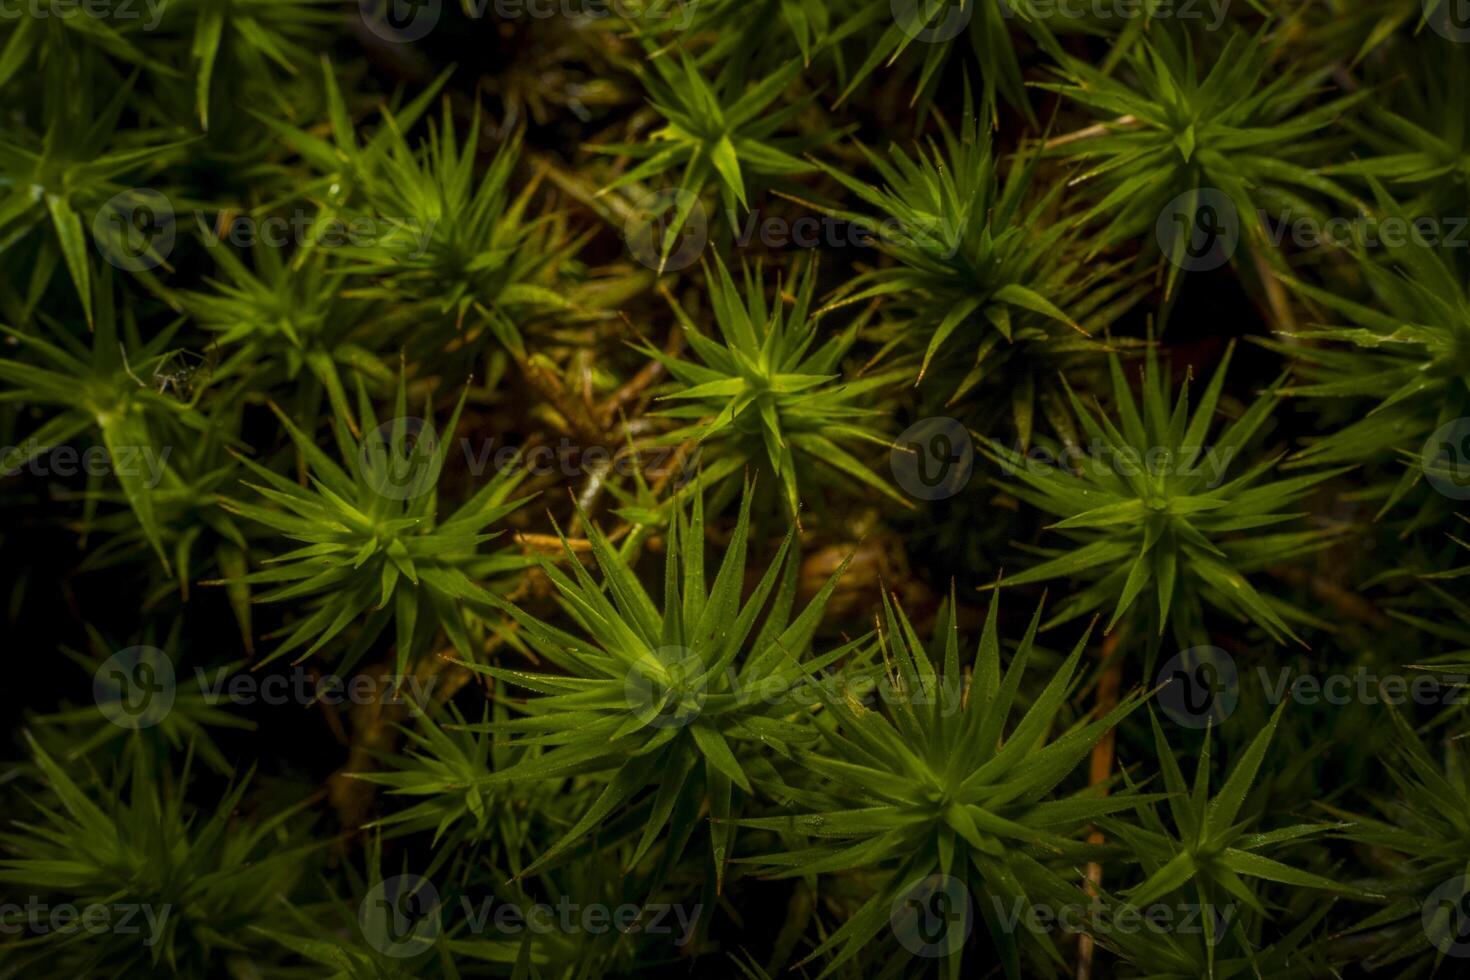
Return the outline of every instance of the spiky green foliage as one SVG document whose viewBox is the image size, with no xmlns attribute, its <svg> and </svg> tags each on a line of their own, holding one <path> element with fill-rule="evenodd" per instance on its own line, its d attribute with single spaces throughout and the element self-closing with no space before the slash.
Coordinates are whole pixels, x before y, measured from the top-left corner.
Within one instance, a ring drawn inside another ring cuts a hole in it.
<svg viewBox="0 0 1470 980">
<path fill-rule="evenodd" d="M 278 372 L 299 391 L 295 403 L 305 414 L 318 408 L 324 391 L 335 413 L 353 419 L 342 375 L 354 369 L 385 375 L 372 349 L 383 339 L 380 331 L 369 337 L 361 336 L 373 328 L 363 322 L 368 306 L 363 302 L 344 295 L 347 276 L 327 268 L 325 251 L 316 251 L 290 264 L 278 248 L 260 245 L 252 249 L 250 266 L 227 245 L 217 241 L 209 246 L 219 267 L 219 276 L 208 280 L 210 289 L 180 297 L 187 311 L 201 327 L 216 334 L 213 349 L 229 349 L 233 355 L 211 372 L 220 379 L 236 374 L 248 376 L 258 371 Z"/>
<path fill-rule="evenodd" d="M 1398 503 L 1424 477 L 1424 464 L 1437 455 L 1425 443 L 1436 430 L 1470 414 L 1470 292 L 1464 277 L 1464 262 L 1456 255 L 1412 233 L 1383 255 L 1358 241 L 1352 250 L 1363 285 L 1362 295 L 1349 295 L 1293 276 L 1286 282 L 1320 309 L 1319 325 L 1295 332 L 1299 339 L 1322 342 L 1300 350 L 1302 383 L 1287 388 L 1288 393 L 1314 398 L 1371 399 L 1377 403 L 1364 416 L 1309 444 L 1300 455 L 1314 464 L 1373 461 L 1398 455 L 1402 470 L 1387 490 L 1381 513 Z M 1375 187 L 1382 219 L 1408 223 L 1411 218 L 1379 187 Z"/>
<path fill-rule="evenodd" d="M 34 964 L 64 962 L 76 971 L 140 975 L 148 969 L 190 979 L 217 976 L 234 957 L 251 957 L 247 927 L 266 923 L 279 914 L 278 897 L 289 892 L 302 874 L 304 858 L 318 848 L 314 842 L 291 841 L 284 831 L 301 807 L 283 808 L 261 822 L 241 819 L 234 814 L 248 785 L 243 779 L 221 797 L 211 812 L 184 803 L 181 784 L 170 784 L 171 774 L 157 772 L 144 753 L 134 754 L 132 768 L 111 787 L 75 779 L 32 739 L 29 746 L 47 792 L 31 798 L 39 817 L 3 837 L 5 848 L 17 856 L 0 860 L 0 879 L 11 889 L 44 893 L 56 901 L 107 908 L 110 914 L 138 920 L 131 928 L 49 933 L 25 942 L 20 955 Z M 180 781 L 186 785 L 189 775 L 187 762 Z"/>
<path fill-rule="evenodd" d="M 1255 5 L 1270 9 L 1281 32 L 1298 31 L 1315 42 L 1309 48 L 1297 48 L 1303 59 L 1313 64 L 1346 64 L 1370 70 L 1381 66 L 1382 53 L 1407 50 L 1405 43 L 1413 39 L 1415 50 L 1433 48 L 1432 39 L 1425 31 L 1430 19 L 1445 10 L 1444 0 L 1422 0 L 1421 4 L 1398 0 L 1365 0 L 1361 3 L 1330 7 L 1298 4 L 1285 0 L 1270 0 Z"/>
<path fill-rule="evenodd" d="M 843 377 L 843 360 L 857 338 L 859 323 L 818 343 L 820 322 L 812 307 L 816 269 L 809 264 L 794 282 L 794 302 L 787 308 L 783 281 L 776 280 L 776 302 L 768 302 L 760 267 L 745 266 L 742 290 L 718 257 L 712 269 L 706 268 L 712 311 L 719 338 L 710 337 L 680 305 L 673 307 L 696 361 L 675 357 L 648 346 L 644 351 L 664 366 L 677 382 L 660 397 L 673 405 L 658 411 L 662 417 L 691 421 L 662 437 L 672 443 L 690 439 L 739 460 L 765 459 L 781 488 L 782 498 L 793 516 L 803 503 L 802 476 L 829 484 L 834 478 L 856 480 L 900 502 L 906 501 L 853 452 L 864 443 L 886 445 L 881 430 L 872 424 L 879 412 L 863 402 L 893 381 L 891 375 L 878 371 L 849 381 Z"/>
<path fill-rule="evenodd" d="M 385 864 L 383 839 L 374 835 L 366 849 L 366 875 L 350 870 L 350 889 L 323 902 L 284 906 L 281 921 L 251 928 L 252 935 L 292 953 L 311 970 L 331 969 L 331 975 L 349 980 L 457 980 L 489 969 L 519 977 L 543 976 L 572 964 L 611 961 L 606 940 L 596 951 L 538 927 L 536 932 L 522 930 L 522 935 L 487 935 L 485 930 L 475 931 L 458 913 L 464 901 L 481 902 L 482 911 L 489 911 L 497 899 L 510 904 L 527 896 L 497 888 L 492 899 L 469 891 L 440 892 L 430 874 Z M 462 877 L 468 864 L 459 860 L 449 870 L 455 881 Z"/>
<path fill-rule="evenodd" d="M 1365 102 L 1358 116 L 1344 121 L 1373 153 L 1362 159 L 1334 163 L 1324 169 L 1324 173 L 1377 179 L 1419 203 L 1415 216 L 1434 214 L 1459 214 L 1470 202 L 1470 114 L 1462 101 L 1449 94 L 1463 89 L 1470 83 L 1470 69 L 1454 41 L 1434 39 L 1432 34 L 1424 43 L 1422 57 L 1414 59 L 1405 78 L 1389 90 L 1394 102 Z M 1406 15 L 1411 5 L 1404 4 L 1399 6 Z"/>
<path fill-rule="evenodd" d="M 132 753 L 142 752 L 149 760 L 175 752 L 191 751 L 213 770 L 228 774 L 233 768 L 209 732 L 229 729 L 254 730 L 257 726 L 221 707 L 222 697 L 199 685 L 173 691 L 170 709 L 147 727 L 127 727 L 98 712 L 98 704 L 122 702 L 129 697 L 132 680 L 123 669 L 109 669 L 108 662 L 119 646 L 110 642 L 94 627 L 87 628 L 88 652 L 63 649 L 64 654 L 94 679 L 94 703 L 37 716 L 35 735 L 51 744 L 58 755 L 64 748 L 63 763 L 85 757 L 101 746 L 118 747 L 124 766 L 130 765 Z M 143 646 L 159 651 L 148 656 L 168 658 L 176 677 L 187 668 L 180 641 L 183 622 L 176 620 L 160 643 L 152 634 L 143 637 Z M 216 677 L 224 677 L 243 665 L 237 662 L 218 669 Z M 152 714 L 140 716 L 152 722 Z"/>
<path fill-rule="evenodd" d="M 809 67 L 814 58 L 832 56 L 841 72 L 842 46 L 838 43 L 852 31 L 843 16 L 855 6 L 857 0 L 756 0 L 755 4 L 733 0 L 710 0 L 691 5 L 680 0 L 646 0 L 624 18 L 632 29 L 656 37 L 676 38 L 689 32 L 708 33 L 716 42 L 704 57 L 720 61 L 728 57 L 747 58 L 760 65 L 787 63 L 797 53 L 804 65 Z M 780 26 L 773 32 L 743 30 L 752 21 L 764 24 L 779 19 Z"/>
<path fill-rule="evenodd" d="M 1043 43 L 1054 42 L 1051 32 L 1055 9 L 1043 9 L 1031 0 L 756 0 L 752 4 L 735 0 L 701 0 L 696 4 L 673 0 L 650 0 L 625 9 L 624 19 L 633 31 L 673 40 L 705 31 L 715 40 L 711 51 L 703 57 L 728 59 L 765 66 L 799 56 L 803 65 L 831 64 L 839 103 L 846 103 L 864 88 L 884 83 L 891 72 L 913 77 L 910 101 L 928 103 L 937 96 L 945 69 L 971 53 L 981 68 L 979 90 L 987 122 L 997 116 L 997 98 L 1032 119 L 1032 109 L 1025 90 L 1021 67 L 1028 33 Z M 775 31 L 748 29 L 752 23 L 766 24 L 777 23 Z"/>
<path fill-rule="evenodd" d="M 605 788 L 558 841 L 538 856 L 528 871 L 557 857 L 605 822 L 612 813 L 656 787 L 656 792 L 640 805 L 642 828 L 629 864 L 637 863 L 667 833 L 663 863 L 676 862 L 695 828 L 690 815 L 703 808 L 722 823 L 709 834 L 715 880 L 722 879 L 733 845 L 736 796 L 752 794 L 754 780 L 773 777 L 768 761 L 753 751 L 759 745 L 789 756 L 794 744 L 813 740 L 815 732 L 799 722 L 800 703 L 788 703 L 805 671 L 823 669 L 854 653 L 855 642 L 809 658 L 813 635 L 838 576 L 834 574 L 803 610 L 795 611 L 796 555 L 788 534 L 750 594 L 743 597 L 750 519 L 749 493 L 713 583 L 705 584 L 703 499 L 696 495 L 690 519 L 677 509 L 667 537 L 661 601 L 656 602 L 601 531 L 589 524 L 588 535 L 603 580 L 600 584 L 575 558 L 569 575 L 548 562 L 543 565 L 566 611 L 586 636 L 584 640 L 508 606 L 506 610 L 523 629 L 529 650 L 561 670 L 557 674 L 470 664 L 472 669 L 538 695 L 519 705 L 526 717 L 482 726 L 526 746 L 546 746 L 547 750 L 481 778 L 488 786 L 590 772 L 607 773 Z"/>
<path fill-rule="evenodd" d="M 613 5 L 172 0 L 0 4 L 0 585 L 11 752 L 0 765 L 0 979 L 543 980 L 678 976 L 1226 978 L 1451 977 L 1463 961 L 1469 607 L 1463 596 L 1466 381 L 1464 26 L 1446 0 L 1055 3 L 1027 0 L 627 0 Z M 158 932 L 86 928 L 93 906 L 151 903 Z M 1107 624 L 1063 649 L 1046 648 L 1047 628 L 1090 613 Z M 1171 379 L 1213 373 L 1196 405 Z"/>
<path fill-rule="evenodd" d="M 879 711 L 818 685 L 823 705 L 832 718 L 818 745 L 797 755 L 803 767 L 822 778 L 816 791 L 784 789 L 806 814 L 743 820 L 742 825 L 781 831 L 812 843 L 759 859 L 779 876 L 829 874 L 869 867 L 881 868 L 885 883 L 807 959 L 835 951 L 823 970 L 824 976 L 874 942 L 907 889 L 935 873 L 953 876 L 967 888 L 997 945 L 1007 977 L 1021 976 L 1021 947 L 1025 944 L 1047 970 L 1059 957 L 1047 938 L 1005 925 L 1001 910 L 1046 901 L 1058 906 L 1073 899 L 1072 887 L 1052 863 L 1057 857 L 1086 855 L 1076 831 L 1104 813 L 1134 805 L 1130 798 L 1057 790 L 1101 736 L 1142 702 L 1133 693 L 1101 718 L 1050 729 L 1074 690 L 1075 674 L 1090 633 L 1083 635 L 1034 700 L 1013 718 L 1017 693 L 1032 654 L 1042 611 L 1039 605 L 1004 674 L 1001 669 L 996 600 L 992 602 L 967 681 L 961 671 L 958 634 L 953 620 L 942 624 L 929 646 L 920 641 L 906 616 L 885 598 L 883 646 L 893 697 Z M 961 976 L 962 939 L 957 928 L 940 941 L 947 977 Z"/>
<path fill-rule="evenodd" d="M 388 760 L 385 771 L 355 773 L 356 778 L 388 788 L 389 794 L 417 801 L 364 826 L 366 830 L 380 827 L 390 836 L 432 831 L 435 844 L 442 844 L 441 861 L 454 855 L 453 844 L 487 842 L 495 855 L 502 851 L 504 864 L 516 874 L 523 873 L 530 828 L 526 807 L 517 804 L 527 798 L 550 799 L 559 785 L 558 780 L 531 780 L 524 784 L 506 783 L 484 784 L 486 773 L 504 771 L 539 754 L 539 749 L 517 750 L 489 734 L 490 708 L 482 712 L 479 730 L 470 730 L 463 715 L 452 706 L 438 718 L 430 714 L 427 707 L 409 702 L 417 724 L 403 727 L 405 752 Z M 508 718 L 505 704 L 495 704 L 494 719 L 502 725 Z"/>
<path fill-rule="evenodd" d="M 348 221 L 366 209 L 367 188 L 379 178 L 392 154 L 401 160 L 412 155 L 412 144 L 405 145 L 408 133 L 423 118 L 454 68 L 449 67 L 403 105 L 397 97 L 380 106 L 378 126 L 364 133 L 362 123 L 354 123 L 352 112 L 337 80 L 338 70 L 324 54 L 321 59 L 324 110 L 327 124 L 321 131 L 292 124 L 289 114 L 284 119 L 253 107 L 251 117 L 267 130 L 293 166 L 276 163 L 265 171 L 271 179 L 269 186 L 288 199 L 310 201 L 320 207 L 305 238 L 308 244 L 319 244 L 336 222 Z M 413 216 L 399 213 L 390 216 L 404 222 Z M 423 190 L 419 196 L 433 201 L 432 190 Z"/>
<path fill-rule="evenodd" d="M 1470 789 L 1463 741 L 1444 740 L 1438 761 L 1429 747 L 1396 710 L 1387 712 L 1396 736 L 1395 751 L 1384 763 L 1385 788 L 1391 783 L 1398 790 L 1390 796 L 1376 788 L 1365 792 L 1373 812 L 1360 814 L 1333 807 L 1333 811 L 1352 821 L 1349 837 L 1373 849 L 1368 885 L 1384 896 L 1380 910 L 1356 923 L 1352 931 L 1369 934 L 1375 943 L 1370 965 L 1375 968 L 1411 965 L 1399 975 L 1414 975 L 1414 960 L 1422 970 L 1445 960 L 1444 951 L 1461 941 L 1455 910 L 1464 900 L 1469 853 L 1470 829 L 1465 816 L 1470 812 Z"/>
<path fill-rule="evenodd" d="M 140 29 L 148 27 L 144 20 L 112 23 L 107 18 L 64 16 L 28 16 L 31 10 L 22 12 L 18 9 L 0 28 L 3 45 L 0 49 L 0 85 L 8 82 L 23 70 L 39 61 L 57 62 L 68 57 L 84 64 L 96 63 L 82 49 L 92 47 L 128 65 L 167 71 L 166 67 L 147 55 L 138 44 Z"/>
<path fill-rule="evenodd" d="M 1117 264 L 1083 262 L 1064 223 L 1050 221 L 1063 188 L 1059 183 L 1040 196 L 1032 192 L 1039 155 L 1014 161 L 1003 179 L 989 137 L 973 113 L 969 93 L 958 133 L 939 119 L 942 144 L 910 154 L 894 146 L 886 158 L 859 146 L 885 184 L 880 190 L 828 164 L 826 172 L 879 214 L 842 213 L 848 219 L 881 229 L 877 247 L 897 263 L 863 272 L 844 287 L 843 304 L 884 299 L 890 347 L 922 349 L 917 375 L 921 382 L 934 365 L 945 368 L 942 384 L 952 403 L 986 381 L 1005 376 L 1011 393 L 1013 421 L 1023 445 L 1029 442 L 1041 388 L 1043 410 L 1056 419 L 1060 393 L 1049 391 L 1059 366 L 1102 349 L 1092 335 L 1101 333 L 1139 297 L 1135 285 Z"/>
<path fill-rule="evenodd" d="M 554 243 L 548 218 L 527 220 L 526 212 L 535 183 L 512 195 L 512 176 L 520 156 L 518 140 L 504 145 L 483 177 L 475 173 L 480 140 L 480 117 L 477 113 L 462 146 L 458 141 L 447 102 L 440 125 L 432 129 L 421 151 L 397 133 L 379 162 L 381 170 L 364 180 L 363 196 L 372 218 L 371 241 L 335 249 L 351 274 L 373 278 L 378 285 L 354 289 L 354 296 L 395 300 L 411 321 L 422 321 L 427 314 L 450 318 L 455 330 L 463 330 L 469 312 L 509 349 L 524 354 L 521 327 L 531 314 L 562 308 L 567 304 L 548 275 L 577 245 Z"/>
<path fill-rule="evenodd" d="M 1193 923 L 1186 929 L 1102 929 L 1096 941 L 1120 958 L 1121 976 L 1151 978 L 1155 980 L 1191 980 L 1202 976 L 1222 980 L 1253 978 L 1257 980 L 1290 980 L 1303 976 L 1328 976 L 1333 968 L 1330 958 L 1315 944 L 1313 935 L 1333 906 L 1324 900 L 1285 935 L 1271 943 L 1259 937 L 1262 920 L 1234 905 L 1198 910 L 1187 904 L 1181 917 Z M 1242 929 L 1228 930 L 1214 938 L 1207 936 L 1203 923 L 1224 924 L 1228 913 L 1233 924 L 1238 918 L 1253 920 L 1251 935 L 1241 939 Z M 1127 922 L 1129 912 L 1139 912 L 1133 905 L 1117 900 L 1108 910 L 1113 919 Z"/>
<path fill-rule="evenodd" d="M 309 63 L 312 49 L 320 44 L 328 26 L 337 18 L 328 0 L 234 0 L 224 5 L 203 0 L 184 0 L 166 5 L 162 28 L 189 36 L 190 66 L 194 74 L 197 109 L 201 128 L 209 130 L 211 103 L 219 97 L 214 91 L 216 73 L 229 78 L 232 85 L 272 78 L 276 73 L 295 73 L 300 65 Z"/>
<path fill-rule="evenodd" d="M 1422 632 L 1426 637 L 1435 639 L 1449 646 L 1448 650 L 1432 658 L 1425 658 L 1425 665 L 1444 665 L 1443 670 L 1453 675 L 1470 671 L 1470 607 L 1456 582 L 1470 575 L 1470 563 L 1440 570 L 1423 570 L 1415 573 L 1424 593 L 1421 600 L 1411 605 L 1386 610 L 1389 615 Z M 1470 553 L 1470 543 L 1452 534 L 1450 539 L 1462 549 Z M 1460 514 L 1461 520 L 1470 523 L 1470 515 Z"/>
<path fill-rule="evenodd" d="M 1242 914 L 1247 910 L 1262 917 L 1269 915 L 1266 905 L 1253 888 L 1251 882 L 1275 882 L 1308 889 L 1342 890 L 1341 884 L 1260 853 L 1310 839 L 1335 829 L 1328 825 L 1306 823 L 1248 833 L 1256 820 L 1246 803 L 1275 732 L 1282 711 L 1279 707 L 1232 767 L 1217 793 L 1211 794 L 1210 730 L 1207 734 L 1192 787 L 1187 783 L 1156 716 L 1150 716 L 1167 799 L 1167 822 L 1153 801 L 1138 804 L 1138 826 L 1107 817 L 1099 822 L 1139 859 L 1145 879 L 1126 893 L 1127 903 L 1145 909 L 1172 895 L 1188 895 L 1203 912 L 1199 919 L 1206 958 L 1204 976 L 1214 976 L 1215 950 L 1230 931 L 1241 948 L 1250 949 L 1253 943 L 1244 931 Z"/>
<path fill-rule="evenodd" d="M 5 469 L 16 468 L 85 433 L 96 436 L 114 464 L 111 468 L 136 519 L 139 530 L 166 569 L 170 568 L 158 512 L 159 487 L 173 444 L 209 430 L 209 422 L 192 404 L 199 392 L 181 392 L 166 380 L 170 363 L 180 349 L 170 346 L 183 321 L 178 319 L 143 341 L 132 309 L 125 309 L 119 324 L 111 275 L 103 274 L 97 284 L 95 328 L 90 336 L 71 325 L 43 317 L 34 330 L 23 332 L 0 326 L 21 348 L 22 357 L 0 359 L 0 400 L 46 409 L 49 418 L 6 452 Z"/>
<path fill-rule="evenodd" d="M 1029 0 L 866 0 L 837 33 L 840 37 L 856 34 L 874 25 L 882 33 L 864 49 L 867 53 L 842 94 L 848 98 L 860 83 L 881 66 L 891 66 L 906 54 L 921 65 L 912 100 L 933 94 L 941 70 L 954 51 L 967 37 L 975 57 L 983 68 L 982 81 L 983 105 L 988 116 L 996 113 L 997 92 L 1029 117 L 1032 111 L 1026 96 L 1011 25 L 1022 25 L 1043 40 L 1054 43 L 1045 18 L 1038 16 Z"/>
<path fill-rule="evenodd" d="M 1110 242 L 1153 234 L 1162 214 L 1185 219 L 1184 229 L 1169 228 L 1160 242 L 1171 265 L 1166 276 L 1171 290 L 1182 268 L 1204 189 L 1222 193 L 1234 207 L 1241 231 L 1265 255 L 1262 212 L 1324 216 L 1325 201 L 1353 202 L 1349 194 L 1316 172 L 1310 161 L 1328 151 L 1322 131 L 1349 106 L 1350 98 L 1308 106 L 1321 81 L 1316 74 L 1277 70 L 1268 39 L 1235 32 L 1205 67 L 1189 36 L 1161 28 L 1124 56 L 1126 70 L 1112 75 L 1077 58 L 1064 59 L 1065 83 L 1045 86 L 1086 107 L 1099 118 L 1099 132 L 1059 145 L 1055 152 L 1087 165 L 1079 179 L 1092 185 L 1097 199 L 1083 220 L 1102 222 L 1101 241 Z M 1169 202 L 1188 194 L 1172 211 Z"/>
<path fill-rule="evenodd" d="M 392 416 L 380 424 L 360 380 L 358 413 L 365 435 L 353 438 L 349 420 L 339 412 L 332 427 L 342 462 L 332 460 L 309 435 L 276 408 L 277 417 L 307 465 L 311 484 L 305 487 L 253 460 L 241 460 L 256 481 L 242 481 L 265 500 L 260 504 L 222 497 L 224 509 L 270 528 L 299 547 L 267 558 L 268 567 L 243 577 L 244 584 L 275 586 L 255 597 L 261 603 L 312 597 L 310 612 L 292 625 L 263 663 L 301 648 L 297 663 L 322 649 L 351 627 L 360 627 L 341 659 L 350 668 L 392 621 L 399 674 L 440 628 L 463 657 L 475 655 L 466 622 L 466 604 L 487 606 L 493 597 L 477 580 L 521 567 L 525 560 L 509 553 L 482 554 L 480 546 L 501 532 L 487 531 L 527 500 L 510 500 L 524 473 L 513 468 L 501 469 L 455 511 L 441 519 L 438 513 L 439 482 L 468 392 L 462 392 L 441 437 L 429 419 L 409 417 L 405 381 L 400 375 Z"/>
<path fill-rule="evenodd" d="M 1089 441 L 1085 455 L 1058 466 L 991 441 L 987 452 L 1012 480 L 1005 488 L 1021 499 L 1058 519 L 1051 527 L 1077 542 L 1071 550 L 1046 550 L 1047 559 L 1010 578 L 1013 585 L 1073 577 L 1091 581 L 1051 617 L 1051 625 L 1111 607 L 1107 627 L 1110 631 L 1139 601 L 1138 613 L 1157 637 L 1170 625 L 1180 646 L 1190 646 L 1206 633 L 1203 618 L 1206 605 L 1263 629 L 1275 639 L 1296 636 L 1287 620 L 1309 621 L 1309 614 L 1252 585 L 1246 574 L 1328 545 L 1332 529 L 1258 531 L 1295 521 L 1300 515 L 1287 509 L 1336 472 L 1324 471 L 1267 482 L 1276 460 L 1269 457 L 1245 469 L 1235 462 L 1269 418 L 1276 393 L 1268 391 L 1210 438 L 1231 355 L 1226 352 L 1199 402 L 1191 410 L 1187 380 L 1170 407 L 1168 379 L 1151 347 L 1141 373 L 1142 397 L 1136 399 L 1116 355 L 1110 357 L 1116 422 L 1099 408 L 1088 409 L 1074 394 L 1071 401 Z"/>
<path fill-rule="evenodd" d="M 711 184 L 718 185 L 721 213 L 732 218 L 748 209 L 753 179 L 770 183 L 815 169 L 797 154 L 820 140 L 777 135 L 804 106 L 798 101 L 776 109 L 772 105 L 799 74 L 800 64 L 794 61 L 748 86 L 734 62 L 729 63 L 710 80 L 691 57 L 682 52 L 652 56 L 640 74 L 653 107 L 665 122 L 643 142 L 594 145 L 591 149 L 604 154 L 625 154 L 640 161 L 612 181 L 598 193 L 675 174 L 672 214 L 662 224 L 657 254 L 661 272 L 693 211 L 701 205 L 701 197 Z"/>
<path fill-rule="evenodd" d="M 68 69 L 53 58 L 42 73 L 48 93 L 36 128 L 15 127 L 0 144 L 0 188 L 0 241 L 7 256 L 27 255 L 30 268 L 26 307 L 31 309 L 61 263 L 65 266 L 89 327 L 93 327 L 98 260 L 90 241 L 110 260 L 151 279 L 149 270 L 164 261 L 146 237 L 139 241 L 133 224 L 155 200 L 139 196 L 138 186 L 186 145 L 178 133 L 157 129 L 124 129 L 121 123 L 137 78 L 121 79 L 84 58 L 77 67 L 79 78 L 68 77 Z M 23 253 L 19 245 L 30 242 L 34 249 Z"/>
</svg>

